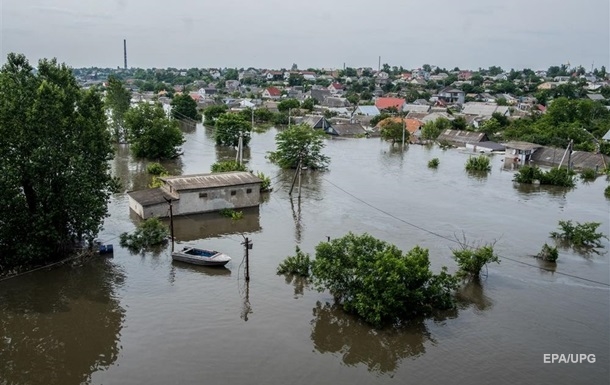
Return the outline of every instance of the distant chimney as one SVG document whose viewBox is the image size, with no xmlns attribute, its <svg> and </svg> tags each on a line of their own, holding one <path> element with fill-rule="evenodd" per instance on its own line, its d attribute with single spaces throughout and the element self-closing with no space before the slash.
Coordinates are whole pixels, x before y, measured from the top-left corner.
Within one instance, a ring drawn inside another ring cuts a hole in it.
<svg viewBox="0 0 610 385">
<path fill-rule="evenodd" d="M 127 52 L 126 43 L 126 39 L 124 39 L 124 69 L 127 69 Z"/>
</svg>

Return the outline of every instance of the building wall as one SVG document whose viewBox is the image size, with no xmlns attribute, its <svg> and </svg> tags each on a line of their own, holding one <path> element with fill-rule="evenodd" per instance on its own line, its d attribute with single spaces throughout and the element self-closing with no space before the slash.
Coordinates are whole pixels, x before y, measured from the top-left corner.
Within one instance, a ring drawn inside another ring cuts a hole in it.
<svg viewBox="0 0 610 385">
<path fill-rule="evenodd" d="M 259 183 L 245 185 L 188 191 L 181 191 L 179 200 L 174 203 L 174 214 L 177 215 L 217 211 L 227 208 L 234 209 L 258 206 L 260 202 L 260 185 Z"/>
<path fill-rule="evenodd" d="M 129 206 L 131 210 L 138 214 L 141 218 L 146 219 L 153 217 L 165 217 L 169 216 L 168 211 L 169 207 L 167 203 L 156 205 L 148 206 L 144 207 L 136 201 L 129 195 Z"/>
</svg>

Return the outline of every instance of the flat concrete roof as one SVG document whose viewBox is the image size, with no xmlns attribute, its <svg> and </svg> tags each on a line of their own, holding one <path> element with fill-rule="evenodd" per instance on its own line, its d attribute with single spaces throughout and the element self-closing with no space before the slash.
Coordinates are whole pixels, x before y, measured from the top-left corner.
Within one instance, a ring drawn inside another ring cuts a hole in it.
<svg viewBox="0 0 610 385">
<path fill-rule="evenodd" d="M 244 185 L 249 184 L 262 183 L 262 180 L 249 172 L 223 172 L 221 173 L 216 173 L 200 174 L 177 176 L 161 177 L 160 179 L 173 188 L 174 191 L 195 190 L 220 187 Z"/>
</svg>

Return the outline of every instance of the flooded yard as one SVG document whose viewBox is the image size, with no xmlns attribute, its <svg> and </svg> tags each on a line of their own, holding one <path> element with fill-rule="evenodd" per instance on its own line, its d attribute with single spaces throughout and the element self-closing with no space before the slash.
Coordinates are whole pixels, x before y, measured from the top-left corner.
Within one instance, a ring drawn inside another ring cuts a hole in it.
<svg viewBox="0 0 610 385">
<path fill-rule="evenodd" d="M 288 195 L 294 172 L 280 170 L 265 159 L 266 152 L 275 149 L 275 128 L 264 133 L 254 134 L 245 156 L 249 168 L 270 175 L 274 191 L 265 196 L 259 208 L 244 210 L 244 219 L 232 220 L 212 213 L 175 218 L 177 246 L 196 245 L 221 251 L 234 258 L 225 269 L 211 269 L 172 262 L 169 247 L 155 253 L 133 254 L 118 246 L 118 234 L 133 230 L 138 220 L 129 210 L 126 193 L 114 195 L 100 240 L 114 244 L 114 257 L 48 271 L 43 271 L 0 282 L 0 384 L 372 384 L 479 384 L 488 383 L 589 384 L 608 383 L 610 355 L 610 270 L 607 238 L 598 253 L 581 254 L 570 248 L 561 248 L 556 267 L 533 258 L 562 220 L 602 222 L 599 231 L 610 234 L 610 202 L 602 195 L 607 183 L 604 177 L 569 190 L 536 186 L 518 186 L 512 182 L 514 171 L 503 169 L 503 156 L 492 157 L 492 171 L 486 176 L 469 176 L 463 169 L 468 155 L 459 151 L 412 145 L 403 151 L 377 139 L 328 139 L 324 153 L 332 159 L 328 172 L 304 171 L 301 198 Z M 457 309 L 410 321 L 400 329 L 374 330 L 334 306 L 330 294 L 313 290 L 303 282 L 276 275 L 276 266 L 298 246 L 311 254 L 318 243 L 350 232 L 371 234 L 407 250 L 418 245 L 429 249 L 432 268 L 436 273 L 445 265 L 453 272 L 457 271 L 450 252 L 457 238 L 494 243 L 502 263 L 490 265 L 480 285 L 470 282 L 460 291 Z M 211 164 L 220 159 L 235 159 L 235 150 L 215 148 L 211 130 L 200 126 L 187 133 L 181 160 L 163 164 L 173 175 L 209 172 Z M 144 162 L 131 160 L 127 147 L 120 147 L 112 163 L 114 172 L 121 177 L 127 190 L 144 188 L 149 181 Z M 596 363 L 544 364 L 543 354 L 596 354 Z M 251 281 L 247 286 L 243 272 L 243 235 L 253 240 L 250 253 Z M 436 157 L 441 161 L 437 170 L 427 168 L 427 162 Z"/>
</svg>

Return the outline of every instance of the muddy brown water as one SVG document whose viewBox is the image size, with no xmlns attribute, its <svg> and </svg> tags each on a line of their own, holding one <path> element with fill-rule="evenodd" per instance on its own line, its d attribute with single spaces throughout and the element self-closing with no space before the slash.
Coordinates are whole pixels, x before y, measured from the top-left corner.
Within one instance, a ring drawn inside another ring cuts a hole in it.
<svg viewBox="0 0 610 385">
<path fill-rule="evenodd" d="M 82 265 L 37 272 L 0 283 L 0 384 L 381 384 L 392 383 L 409 384 L 605 384 L 609 382 L 609 330 L 610 306 L 608 240 L 599 254 L 584 254 L 562 247 L 556 267 L 532 259 L 561 219 L 602 222 L 600 230 L 608 235 L 610 204 L 602 194 L 607 183 L 603 177 L 570 190 L 513 185 L 513 171 L 504 169 L 500 156 L 492 158 L 493 170 L 485 177 L 467 175 L 462 168 L 468 155 L 456 150 L 411 146 L 403 152 L 375 139 L 328 140 L 325 151 L 332 159 L 329 172 L 304 172 L 301 201 L 288 196 L 292 175 L 265 161 L 265 153 L 274 148 L 275 128 L 265 133 L 255 134 L 245 155 L 250 168 L 272 176 L 274 191 L 264 198 L 260 208 L 245 210 L 244 220 L 234 221 L 210 214 L 178 218 L 175 231 L 180 245 L 199 245 L 220 250 L 234 257 L 226 269 L 214 270 L 172 262 L 168 248 L 152 253 L 134 255 L 118 246 L 118 234 L 133 229 L 138 219 L 130 214 L 126 194 L 114 195 L 101 239 L 114 245 L 114 258 L 100 258 Z M 299 244 L 307 253 L 327 237 L 339 237 L 349 231 L 366 232 L 407 249 L 417 245 L 429 248 L 433 270 L 446 266 L 455 271 L 451 255 L 452 240 L 465 234 L 469 240 L 494 241 L 503 262 L 490 266 L 481 284 L 468 284 L 460 291 L 458 309 L 405 323 L 400 329 L 374 330 L 334 306 L 328 293 L 314 291 L 303 282 L 275 275 L 277 264 Z M 206 173 L 215 160 L 234 158 L 234 150 L 215 148 L 210 129 L 200 126 L 187 133 L 182 159 L 164 164 L 173 173 Z M 143 188 L 149 182 L 144 163 L 130 159 L 127 148 L 121 147 L 111 165 L 129 189 Z M 596 354 L 596 363 L 568 364 L 544 364 L 544 354 Z M 250 285 L 244 283 L 242 235 L 252 238 Z M 427 169 L 426 163 L 435 156 L 441 160 L 438 170 Z"/>
</svg>

